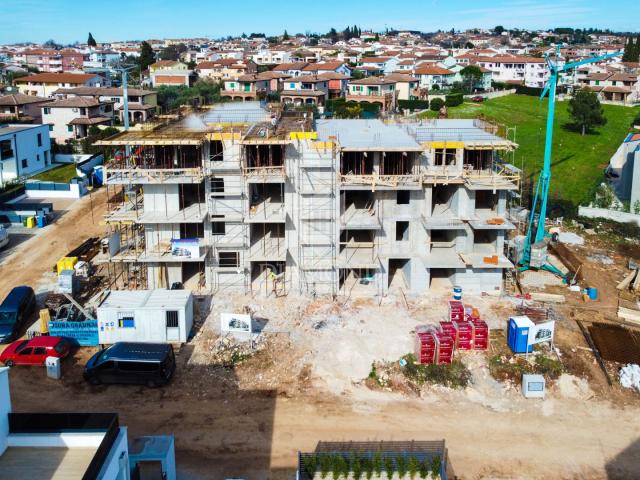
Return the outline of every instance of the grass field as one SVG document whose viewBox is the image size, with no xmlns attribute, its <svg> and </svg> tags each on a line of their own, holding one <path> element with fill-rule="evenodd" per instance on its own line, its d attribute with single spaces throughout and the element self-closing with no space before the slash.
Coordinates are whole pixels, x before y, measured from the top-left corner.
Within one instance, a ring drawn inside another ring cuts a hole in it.
<svg viewBox="0 0 640 480">
<path fill-rule="evenodd" d="M 640 112 L 640 108 L 603 105 L 608 124 L 597 128 L 595 132 L 584 136 L 569 130 L 564 126 L 571 121 L 567 108 L 568 102 L 556 102 L 556 109 L 553 148 L 552 155 L 552 175 L 550 191 L 551 198 L 569 200 L 574 206 L 588 201 L 593 189 L 602 179 L 603 170 L 607 165 L 609 160 L 629 131 L 632 120 Z M 515 139 L 519 147 L 515 153 L 514 165 L 524 168 L 526 175 L 536 180 L 543 161 L 544 141 L 547 107 L 547 100 L 540 102 L 537 97 L 515 95 L 511 95 L 487 101 L 481 104 L 467 103 L 449 109 L 449 118 L 474 118 L 482 114 L 508 127 L 516 127 Z M 427 112 L 427 117 L 432 118 L 436 116 L 436 112 Z"/>
<path fill-rule="evenodd" d="M 77 176 L 75 163 L 71 163 L 60 166 L 39 174 L 31 178 L 42 181 L 46 181 L 62 183 L 69 183 L 71 179 Z"/>
</svg>

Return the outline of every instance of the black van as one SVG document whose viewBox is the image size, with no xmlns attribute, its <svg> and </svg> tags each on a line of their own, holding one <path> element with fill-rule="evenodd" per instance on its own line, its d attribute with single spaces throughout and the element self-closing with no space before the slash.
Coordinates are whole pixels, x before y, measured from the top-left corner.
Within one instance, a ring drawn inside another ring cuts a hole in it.
<svg viewBox="0 0 640 480">
<path fill-rule="evenodd" d="M 36 301 L 34 292 L 32 288 L 28 286 L 19 286 L 12 289 L 0 306 L 0 343 L 7 343 L 18 337 L 19 330 L 32 314 L 36 306 Z"/>
<path fill-rule="evenodd" d="M 142 384 L 151 387 L 161 386 L 169 382 L 176 368 L 174 351 L 170 344 L 119 342 L 98 352 L 91 357 L 85 367 L 83 376 L 85 380 L 94 385 L 103 384 Z"/>
</svg>

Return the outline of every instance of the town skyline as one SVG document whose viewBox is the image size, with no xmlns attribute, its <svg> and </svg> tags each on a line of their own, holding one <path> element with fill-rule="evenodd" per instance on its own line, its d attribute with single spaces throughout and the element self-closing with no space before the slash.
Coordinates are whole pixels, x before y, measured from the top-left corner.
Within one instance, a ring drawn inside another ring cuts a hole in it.
<svg viewBox="0 0 640 480">
<path fill-rule="evenodd" d="M 596 28 L 621 32 L 635 32 L 639 29 L 634 19 L 640 11 L 640 7 L 633 0 L 619 0 L 602 5 L 597 1 L 537 2 L 522 0 L 514 3 L 501 1 L 490 7 L 477 7 L 467 0 L 455 0 L 445 3 L 435 0 L 425 3 L 412 0 L 403 3 L 402 8 L 381 16 L 379 8 L 359 8 L 372 5 L 361 1 L 351 2 L 347 5 L 334 0 L 330 0 L 310 18 L 305 15 L 292 15 L 290 6 L 279 0 L 275 0 L 266 11 L 259 8 L 260 4 L 252 0 L 247 1 L 241 16 L 233 5 L 218 5 L 203 9 L 199 1 L 185 0 L 178 5 L 172 0 L 162 0 L 158 2 L 126 2 L 115 0 L 110 4 L 114 10 L 129 12 L 116 22 L 97 22 L 105 12 L 96 5 L 88 4 L 79 9 L 70 0 L 57 0 L 46 2 L 39 0 L 25 0 L 13 6 L 11 10 L 4 13 L 5 19 L 13 28 L 0 30 L 0 43 L 42 43 L 52 39 L 63 44 L 86 41 L 86 31 L 91 31 L 99 42 L 138 40 L 153 38 L 191 38 L 196 37 L 217 38 L 259 32 L 268 35 L 281 35 L 285 29 L 290 33 L 325 33 L 331 28 L 342 29 L 334 14 L 341 10 L 341 22 L 349 25 L 356 24 L 365 29 L 384 31 L 388 28 L 429 32 L 454 29 L 489 28 L 501 25 L 508 29 L 545 30 L 568 26 L 574 28 Z M 629 11 L 629 15 L 620 15 L 619 11 Z"/>
</svg>

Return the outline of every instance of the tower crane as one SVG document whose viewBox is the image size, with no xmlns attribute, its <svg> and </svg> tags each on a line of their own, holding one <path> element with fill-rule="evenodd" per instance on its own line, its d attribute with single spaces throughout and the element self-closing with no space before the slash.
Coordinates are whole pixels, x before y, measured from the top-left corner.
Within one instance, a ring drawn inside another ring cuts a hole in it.
<svg viewBox="0 0 640 480">
<path fill-rule="evenodd" d="M 545 230 L 547 214 L 548 195 L 551 176 L 551 161 L 555 107 L 555 95 L 560 73 L 570 72 L 580 66 L 598 62 L 622 55 L 621 51 L 572 62 L 560 64 L 560 46 L 556 45 L 555 60 L 551 60 L 548 53 L 544 56 L 550 76 L 541 94 L 540 98 L 541 102 L 547 94 L 549 95 L 543 167 L 540 173 L 528 223 L 528 228 L 518 263 L 520 271 L 531 269 L 539 269 L 546 270 L 563 277 L 562 271 L 547 262 L 547 239 L 550 235 Z M 533 225 L 536 216 L 538 217 L 537 225 Z"/>
</svg>

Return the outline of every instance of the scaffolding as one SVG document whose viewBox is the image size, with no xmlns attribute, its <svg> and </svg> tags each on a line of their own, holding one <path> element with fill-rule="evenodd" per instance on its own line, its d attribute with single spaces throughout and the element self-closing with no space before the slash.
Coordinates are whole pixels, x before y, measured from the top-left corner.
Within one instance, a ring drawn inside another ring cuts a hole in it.
<svg viewBox="0 0 640 480">
<path fill-rule="evenodd" d="M 326 142 L 306 142 L 298 141 L 299 163 L 297 182 L 299 194 L 297 198 L 299 203 L 296 229 L 298 233 L 298 251 L 300 284 L 299 292 L 314 295 L 325 292 L 335 297 L 338 278 L 336 264 L 337 249 L 336 244 L 338 223 L 336 219 L 337 213 L 336 157 L 337 151 L 334 143 Z"/>
</svg>

